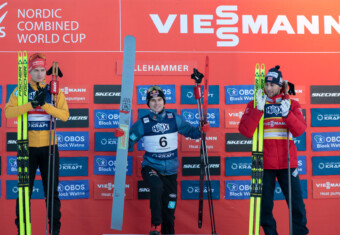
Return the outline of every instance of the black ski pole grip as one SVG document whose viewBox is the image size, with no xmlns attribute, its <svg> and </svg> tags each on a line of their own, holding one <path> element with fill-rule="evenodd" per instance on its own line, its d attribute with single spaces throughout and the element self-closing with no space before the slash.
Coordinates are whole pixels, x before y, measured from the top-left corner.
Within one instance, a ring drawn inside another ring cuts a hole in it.
<svg viewBox="0 0 340 235">
<path fill-rule="evenodd" d="M 203 74 L 199 72 L 195 67 L 193 70 L 193 74 L 191 74 L 191 78 L 195 80 L 195 82 L 199 84 L 201 83 L 204 76 Z"/>
</svg>

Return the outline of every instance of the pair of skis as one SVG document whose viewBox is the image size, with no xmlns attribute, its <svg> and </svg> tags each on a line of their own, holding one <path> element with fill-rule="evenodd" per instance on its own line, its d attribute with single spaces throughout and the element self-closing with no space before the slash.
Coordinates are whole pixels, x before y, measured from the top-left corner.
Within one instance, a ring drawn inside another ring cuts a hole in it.
<svg viewBox="0 0 340 235">
<path fill-rule="evenodd" d="M 199 199 L 198 222 L 198 227 L 200 228 L 202 227 L 203 213 L 203 206 L 204 186 L 205 182 L 206 182 L 208 199 L 209 210 L 211 226 L 212 234 L 216 234 L 216 228 L 214 214 L 211 185 L 210 173 L 206 143 L 206 133 L 201 131 L 201 137 L 200 160 L 200 172 L 199 195 Z M 207 122 L 208 93 L 209 89 L 208 85 L 209 77 L 209 58 L 210 57 L 206 56 L 205 65 L 205 75 L 201 74 L 197 69 L 194 69 L 194 73 L 190 77 L 195 80 L 194 94 L 197 102 L 198 107 L 199 119 L 201 129 Z M 202 97 L 202 88 L 201 83 L 204 76 L 205 78 L 204 87 L 203 106 L 201 101 Z M 204 179 L 204 175 L 206 177 L 206 181 Z"/>
<path fill-rule="evenodd" d="M 18 180 L 18 190 L 19 212 L 19 228 L 20 234 L 25 235 L 31 235 L 30 207 L 29 179 L 29 155 L 28 142 L 27 119 L 27 112 L 17 117 L 18 126 L 17 124 L 17 158 Z M 18 106 L 28 103 L 28 70 L 27 51 L 22 51 L 24 52 L 19 51 L 18 54 Z"/>
<path fill-rule="evenodd" d="M 252 148 L 252 159 L 251 174 L 250 201 L 249 224 L 249 235 L 260 235 L 260 216 L 261 202 L 263 181 L 263 128 L 264 116 L 262 116 L 256 129 L 253 135 Z M 257 96 L 258 89 L 262 89 L 264 93 L 265 75 L 265 64 L 256 64 L 255 69 L 254 99 L 254 108 L 258 107 L 257 106 Z"/>
</svg>

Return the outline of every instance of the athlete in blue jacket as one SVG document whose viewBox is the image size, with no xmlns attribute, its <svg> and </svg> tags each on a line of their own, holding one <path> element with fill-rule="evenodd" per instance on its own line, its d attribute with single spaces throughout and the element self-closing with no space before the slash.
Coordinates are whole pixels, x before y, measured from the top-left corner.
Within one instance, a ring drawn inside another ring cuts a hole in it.
<svg viewBox="0 0 340 235">
<path fill-rule="evenodd" d="M 151 86 L 147 92 L 147 104 L 150 109 L 150 113 L 141 118 L 134 123 L 130 131 L 129 142 L 130 146 L 136 143 L 143 137 L 145 153 L 142 164 L 142 176 L 144 180 L 150 188 L 151 229 L 150 235 L 167 234 L 175 234 L 174 228 L 175 212 L 177 198 L 177 174 L 179 165 L 177 152 L 178 144 L 178 133 L 196 140 L 201 137 L 201 131 L 199 127 L 194 127 L 183 119 L 180 115 L 170 112 L 164 110 L 165 101 L 165 97 L 161 88 L 157 86 Z M 118 137 L 123 135 L 124 133 L 121 129 L 117 128 L 114 133 Z M 202 131 L 207 132 L 211 126 L 208 123 L 202 127 Z"/>
</svg>

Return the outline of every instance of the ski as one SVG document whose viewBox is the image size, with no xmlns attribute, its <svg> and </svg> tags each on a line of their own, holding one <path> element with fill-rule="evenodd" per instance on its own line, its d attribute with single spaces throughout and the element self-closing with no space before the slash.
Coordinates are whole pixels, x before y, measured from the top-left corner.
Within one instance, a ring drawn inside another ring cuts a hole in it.
<svg viewBox="0 0 340 235">
<path fill-rule="evenodd" d="M 133 91 L 134 75 L 135 58 L 136 46 L 136 39 L 132 36 L 127 35 L 124 39 L 123 71 L 122 78 L 121 96 L 120 103 L 119 128 L 123 130 L 126 133 L 123 136 L 118 138 L 117 152 L 116 157 L 115 177 L 114 182 L 113 202 L 112 206 L 111 229 L 122 230 L 123 221 L 124 203 L 125 193 L 126 171 L 127 166 L 128 144 L 130 126 Z"/>
<path fill-rule="evenodd" d="M 263 126 L 264 114 L 260 120 L 259 124 L 255 131 L 253 135 L 252 146 L 252 156 L 251 179 L 250 206 L 249 221 L 249 235 L 253 235 L 255 231 L 255 233 L 255 235 L 259 235 L 260 231 L 260 213 L 262 192 L 263 166 Z M 255 69 L 254 99 L 254 107 L 257 108 L 257 101 L 256 96 L 257 92 L 260 87 L 264 93 L 265 69 L 265 65 L 263 64 L 256 64 Z M 255 223 L 255 230 L 254 229 L 254 221 Z"/>
<path fill-rule="evenodd" d="M 18 116 L 17 121 L 17 158 L 18 180 L 18 190 L 19 212 L 19 228 L 20 234 L 27 235 L 31 235 L 30 209 L 29 186 L 29 162 L 27 122 L 27 113 Z M 19 50 L 18 55 L 18 107 L 28 102 L 28 74 L 27 55 L 27 51 L 20 52 Z"/>
</svg>

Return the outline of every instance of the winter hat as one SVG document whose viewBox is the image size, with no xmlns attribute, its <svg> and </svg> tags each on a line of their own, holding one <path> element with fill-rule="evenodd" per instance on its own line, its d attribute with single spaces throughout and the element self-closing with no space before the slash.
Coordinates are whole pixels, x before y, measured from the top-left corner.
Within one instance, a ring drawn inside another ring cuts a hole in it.
<svg viewBox="0 0 340 235">
<path fill-rule="evenodd" d="M 46 68 L 46 59 L 45 55 L 44 55 L 41 53 L 36 53 L 30 56 L 28 66 L 29 64 L 29 72 L 30 72 L 34 69 L 38 67 L 42 67 Z"/>
<path fill-rule="evenodd" d="M 283 83 L 282 76 L 282 74 L 280 70 L 279 72 L 280 66 L 278 65 L 273 68 L 271 68 L 268 72 L 268 73 L 265 78 L 265 82 L 270 82 L 276 84 L 281 87 L 282 87 Z"/>
<path fill-rule="evenodd" d="M 159 97 L 163 98 L 164 102 L 164 104 L 166 103 L 165 96 L 162 90 L 159 86 L 152 86 L 148 88 L 147 93 L 146 102 L 147 100 L 147 104 L 150 108 L 149 103 L 152 98 Z"/>
</svg>

